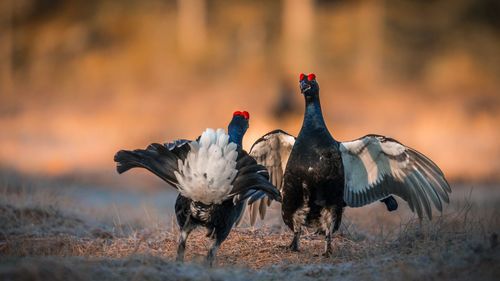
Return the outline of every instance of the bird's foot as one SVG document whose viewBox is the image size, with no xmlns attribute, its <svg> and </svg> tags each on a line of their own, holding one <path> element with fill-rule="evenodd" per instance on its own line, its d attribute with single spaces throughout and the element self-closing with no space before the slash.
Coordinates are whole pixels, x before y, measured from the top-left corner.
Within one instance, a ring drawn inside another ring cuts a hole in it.
<svg viewBox="0 0 500 281">
<path fill-rule="evenodd" d="M 331 247 L 332 246 L 328 247 L 327 248 L 322 255 L 323 257 L 328 258 L 330 257 L 333 252 Z"/>
<path fill-rule="evenodd" d="M 288 250 L 296 252 L 300 252 L 299 251 L 298 247 L 295 247 L 290 244 L 291 245 L 278 245 L 277 247 L 282 250 L 286 250 L 284 251 Z"/>
<path fill-rule="evenodd" d="M 313 233 L 316 235 L 325 235 L 325 231 L 322 229 L 315 229 L 317 230 Z"/>
<path fill-rule="evenodd" d="M 214 263 L 214 259 L 212 258 L 207 258 L 206 262 L 205 263 L 207 267 L 213 267 Z"/>
<path fill-rule="evenodd" d="M 206 265 L 212 268 L 216 260 L 216 254 L 219 247 L 221 243 L 220 241 L 215 241 L 209 251 L 206 260 Z"/>
<path fill-rule="evenodd" d="M 182 245 L 184 244 L 180 244 L 179 248 L 178 248 L 176 260 L 178 262 L 184 262 L 185 250 L 185 246 Z"/>
<path fill-rule="evenodd" d="M 325 246 L 323 254 L 323 257 L 328 258 L 333 252 L 331 244 L 331 237 L 330 235 L 326 237 L 325 242 Z"/>
<path fill-rule="evenodd" d="M 294 252 L 299 252 L 299 246 L 297 241 L 293 240 L 291 244 L 288 246 L 288 250 L 289 249 Z"/>
<path fill-rule="evenodd" d="M 300 236 L 301 232 L 299 231 L 294 231 L 294 235 L 291 243 L 288 248 L 292 251 L 294 252 L 298 252 L 299 250 L 299 244 Z"/>
</svg>

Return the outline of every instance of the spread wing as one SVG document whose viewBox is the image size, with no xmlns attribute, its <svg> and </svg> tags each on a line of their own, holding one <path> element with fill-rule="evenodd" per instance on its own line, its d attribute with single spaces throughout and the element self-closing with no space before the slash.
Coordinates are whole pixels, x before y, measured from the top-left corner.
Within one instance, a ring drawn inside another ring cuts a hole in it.
<svg viewBox="0 0 500 281">
<path fill-rule="evenodd" d="M 348 206 L 359 207 L 384 198 L 392 194 L 400 197 L 408 203 L 412 211 L 416 211 L 419 217 L 422 218 L 424 210 L 430 220 L 432 216 L 431 201 L 438 210 L 442 212 L 442 201 L 449 203 L 449 194 L 451 189 L 439 167 L 428 158 L 419 152 L 400 143 L 393 139 L 377 135 L 368 135 L 359 139 L 348 142 L 341 142 L 340 147 L 344 167 L 345 181 L 344 200 Z"/>
<path fill-rule="evenodd" d="M 295 137 L 281 130 L 275 130 L 266 134 L 256 141 L 251 148 L 249 153 L 259 164 L 264 166 L 268 170 L 271 183 L 281 191 L 283 184 L 283 177 L 286 167 L 286 165 L 295 141 Z M 261 194 L 260 198 L 254 197 L 249 202 L 250 223 L 254 226 L 258 212 L 262 220 L 265 216 L 267 206 L 269 206 L 271 202 L 268 198 Z"/>
</svg>

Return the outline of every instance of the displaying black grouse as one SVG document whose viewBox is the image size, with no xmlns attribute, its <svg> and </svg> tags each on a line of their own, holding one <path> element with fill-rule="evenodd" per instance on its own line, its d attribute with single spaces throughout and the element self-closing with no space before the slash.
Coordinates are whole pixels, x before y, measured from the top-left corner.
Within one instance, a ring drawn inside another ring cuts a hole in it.
<svg viewBox="0 0 500 281">
<path fill-rule="evenodd" d="M 145 168 L 180 191 L 175 204 L 176 219 L 180 228 L 180 235 L 177 256 L 177 261 L 183 261 L 186 241 L 191 231 L 198 226 L 202 226 L 208 229 L 207 237 L 213 238 L 213 243 L 208 253 L 207 258 L 208 263 L 212 265 L 218 248 L 228 235 L 233 226 L 242 214 L 247 198 L 251 204 L 254 195 L 260 196 L 265 193 L 271 199 L 280 200 L 280 193 L 269 181 L 269 175 L 265 167 L 260 165 L 242 149 L 242 139 L 248 127 L 249 115 L 246 111 L 242 112 L 236 111 L 228 127 L 228 134 L 222 129 L 215 130 L 207 129 L 196 141 L 180 140 L 164 144 L 153 143 L 144 150 L 140 149 L 131 151 L 121 150 L 115 155 L 114 159 L 117 163 L 117 173 L 122 173 L 136 167 Z"/>
<path fill-rule="evenodd" d="M 429 159 L 417 151 L 404 145 L 393 139 L 378 135 L 368 135 L 356 140 L 347 142 L 338 142 L 330 134 L 323 119 L 319 96 L 319 87 L 314 74 L 300 74 L 300 89 L 305 99 L 305 113 L 302 127 L 297 138 L 281 130 L 272 131 L 256 141 L 249 152 L 260 164 L 268 168 L 272 183 L 280 189 L 282 194 L 282 216 L 285 223 L 295 233 L 290 247 L 294 252 L 298 250 L 302 226 L 315 227 L 326 233 L 325 256 L 331 254 L 331 234 L 338 230 L 341 223 L 344 206 L 359 207 L 381 199 L 390 211 L 397 208 L 397 201 L 390 195 L 397 195 L 407 202 L 412 211 L 416 211 L 421 219 L 424 213 L 431 219 L 431 201 L 438 210 L 442 212 L 442 201 L 448 203 L 451 190 L 440 169 Z M 265 198 L 250 205 L 251 222 L 255 221 L 258 209 L 264 217 L 267 203 Z"/>
</svg>

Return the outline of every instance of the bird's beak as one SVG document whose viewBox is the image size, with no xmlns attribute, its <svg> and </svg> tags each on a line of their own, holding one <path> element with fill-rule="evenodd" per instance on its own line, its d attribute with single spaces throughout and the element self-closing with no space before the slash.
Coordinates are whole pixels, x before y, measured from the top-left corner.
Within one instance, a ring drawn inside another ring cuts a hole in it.
<svg viewBox="0 0 500 281">
<path fill-rule="evenodd" d="M 300 87 L 302 95 L 303 94 L 308 91 L 311 87 L 305 80 L 304 80 L 300 82 Z"/>
</svg>

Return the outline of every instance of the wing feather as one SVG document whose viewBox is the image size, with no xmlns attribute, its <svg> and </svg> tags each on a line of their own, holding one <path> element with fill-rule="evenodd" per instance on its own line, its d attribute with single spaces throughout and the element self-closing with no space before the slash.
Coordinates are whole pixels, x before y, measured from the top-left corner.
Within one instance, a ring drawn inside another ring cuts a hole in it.
<svg viewBox="0 0 500 281">
<path fill-rule="evenodd" d="M 411 210 L 417 213 L 420 218 L 425 214 L 430 220 L 432 216 L 432 205 L 441 212 L 443 208 L 443 202 L 449 203 L 449 194 L 451 189 L 442 172 L 437 165 L 421 153 L 400 143 L 393 139 L 377 135 L 368 135 L 357 140 L 340 143 L 340 149 L 344 166 L 345 181 L 344 200 L 350 207 L 359 207 L 384 198 L 392 194 L 400 197 L 407 202 Z"/>
<path fill-rule="evenodd" d="M 283 184 L 284 173 L 286 169 L 286 165 L 296 138 L 282 130 L 275 130 L 266 134 L 257 140 L 252 146 L 249 153 L 258 163 L 266 168 L 269 174 L 270 182 L 281 191 Z M 267 208 L 270 204 L 270 200 L 265 197 L 250 204 L 249 209 L 250 221 L 251 225 L 254 225 L 258 215 L 264 220 Z"/>
</svg>

